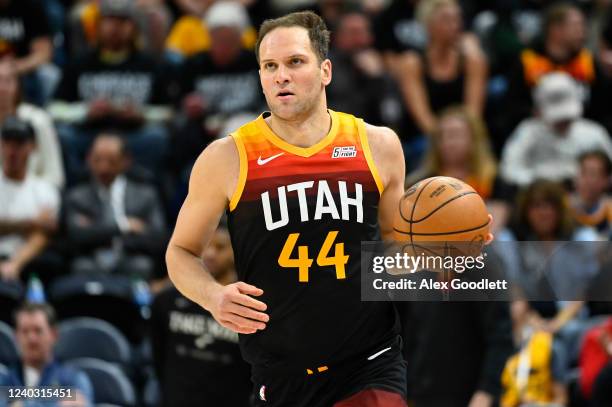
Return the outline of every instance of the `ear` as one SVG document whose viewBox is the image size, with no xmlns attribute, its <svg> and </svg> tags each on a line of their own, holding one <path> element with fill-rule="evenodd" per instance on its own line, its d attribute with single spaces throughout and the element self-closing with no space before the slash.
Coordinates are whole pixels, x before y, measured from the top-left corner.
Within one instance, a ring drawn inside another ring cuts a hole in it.
<svg viewBox="0 0 612 407">
<path fill-rule="evenodd" d="M 324 86 L 328 86 L 332 79 L 332 64 L 330 60 L 326 59 L 321 63 L 322 83 Z"/>
</svg>

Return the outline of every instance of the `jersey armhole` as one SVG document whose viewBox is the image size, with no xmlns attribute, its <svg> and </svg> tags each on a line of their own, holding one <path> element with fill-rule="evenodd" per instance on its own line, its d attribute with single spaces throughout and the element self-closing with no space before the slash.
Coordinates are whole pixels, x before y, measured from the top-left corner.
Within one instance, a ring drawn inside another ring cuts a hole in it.
<svg viewBox="0 0 612 407">
<path fill-rule="evenodd" d="M 368 166 L 376 184 L 380 195 L 382 195 L 384 189 L 384 185 L 379 175 L 379 173 L 372 156 L 367 136 L 366 130 L 365 123 L 362 119 L 358 119 L 357 122 L 359 136 L 362 149 Z"/>
<path fill-rule="evenodd" d="M 238 151 L 239 157 L 239 175 L 236 187 L 230 201 L 229 206 L 229 211 L 232 212 L 237 206 L 243 192 L 246 183 L 248 168 L 248 163 L 246 151 L 244 144 L 241 138 L 238 134 L 232 133 L 230 136 L 232 137 L 236 145 Z"/>
</svg>

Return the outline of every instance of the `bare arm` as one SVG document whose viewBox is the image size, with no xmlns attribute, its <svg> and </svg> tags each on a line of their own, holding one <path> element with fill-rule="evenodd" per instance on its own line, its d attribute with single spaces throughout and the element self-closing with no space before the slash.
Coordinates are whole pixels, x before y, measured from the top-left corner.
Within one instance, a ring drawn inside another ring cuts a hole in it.
<svg viewBox="0 0 612 407">
<path fill-rule="evenodd" d="M 466 69 L 465 92 L 465 104 L 472 113 L 479 116 L 483 114 L 486 89 L 486 85 L 488 73 L 488 67 L 486 59 L 482 52 L 478 49 L 476 49 L 471 52 L 466 52 Z"/>
<path fill-rule="evenodd" d="M 421 130 L 426 134 L 430 134 L 433 130 L 435 126 L 435 117 L 429 106 L 429 100 L 425 86 L 423 72 L 422 64 L 418 55 L 412 52 L 408 52 L 397 59 L 398 65 L 398 78 L 403 99 L 406 107 Z"/>
<path fill-rule="evenodd" d="M 381 235 L 384 240 L 392 240 L 394 216 L 397 210 L 400 199 L 404 192 L 405 162 L 401 144 L 398 137 L 392 130 L 385 127 L 379 127 L 367 125 L 367 133 L 370 146 L 375 164 L 378 169 L 380 177 L 384 187 L 379 204 L 379 222 L 381 230 Z"/>
<path fill-rule="evenodd" d="M 180 211 L 172 238 L 166 252 L 166 261 L 170 278 L 181 293 L 210 312 L 220 324 L 236 332 L 244 334 L 253 333 L 258 329 L 264 329 L 269 317 L 262 312 L 266 310 L 266 304 L 251 297 L 263 295 L 263 290 L 239 281 L 224 287 L 216 281 L 204 267 L 200 255 L 210 240 L 236 186 L 239 172 L 238 155 L 234 141 L 229 137 L 214 142 L 201 154 L 194 166 L 191 176 L 188 195 Z"/>
<path fill-rule="evenodd" d="M 52 54 L 52 40 L 48 37 L 40 37 L 33 40 L 30 47 L 30 53 L 25 57 L 16 60 L 15 63 L 18 73 L 22 74 L 27 73 L 37 68 L 41 65 L 50 61 Z"/>
</svg>

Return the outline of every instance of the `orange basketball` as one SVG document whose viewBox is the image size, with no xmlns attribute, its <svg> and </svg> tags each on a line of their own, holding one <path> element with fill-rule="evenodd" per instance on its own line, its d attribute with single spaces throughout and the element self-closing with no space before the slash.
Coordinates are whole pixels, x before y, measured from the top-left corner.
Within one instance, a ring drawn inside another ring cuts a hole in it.
<svg viewBox="0 0 612 407">
<path fill-rule="evenodd" d="M 485 241 L 490 228 L 487 208 L 483 200 L 472 187 L 460 180 L 450 177 L 439 176 L 426 179 L 418 182 L 409 188 L 400 199 L 399 207 L 394 220 L 394 237 L 396 241 L 413 243 L 422 242 L 452 242 L 455 247 L 461 246 L 460 242 L 464 242 L 481 247 Z"/>
</svg>

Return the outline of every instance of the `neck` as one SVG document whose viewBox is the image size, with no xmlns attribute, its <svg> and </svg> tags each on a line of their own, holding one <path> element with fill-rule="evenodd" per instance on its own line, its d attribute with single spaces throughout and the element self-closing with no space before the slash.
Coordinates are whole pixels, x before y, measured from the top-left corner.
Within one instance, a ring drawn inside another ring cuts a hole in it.
<svg viewBox="0 0 612 407">
<path fill-rule="evenodd" d="M 563 46 L 554 42 L 555 41 L 548 40 L 546 43 L 546 51 L 553 60 L 561 61 L 567 58 L 569 53 Z"/>
<path fill-rule="evenodd" d="M 583 193 L 579 195 L 583 205 L 590 209 L 591 208 L 598 204 L 600 200 L 600 196 L 593 194 L 585 194 Z"/>
<path fill-rule="evenodd" d="M 283 119 L 276 115 L 272 114 L 267 120 L 267 122 L 276 135 L 283 138 L 286 142 L 299 147 L 309 147 L 315 144 L 325 137 L 329 133 L 331 126 L 331 117 L 325 108 L 317 110 L 305 118 L 299 118 L 287 120 Z"/>
<path fill-rule="evenodd" d="M 428 50 L 431 56 L 437 58 L 449 58 L 456 49 L 456 44 L 452 42 L 440 41 L 432 41 L 430 45 L 428 46 Z"/>
<path fill-rule="evenodd" d="M 442 173 L 459 179 L 465 179 L 469 174 L 469 168 L 463 163 L 456 162 L 458 163 L 454 163 L 446 164 L 442 167 Z"/>
<path fill-rule="evenodd" d="M 32 368 L 40 372 L 41 372 L 50 361 L 46 359 L 44 360 L 24 361 L 22 366 Z"/>
</svg>

